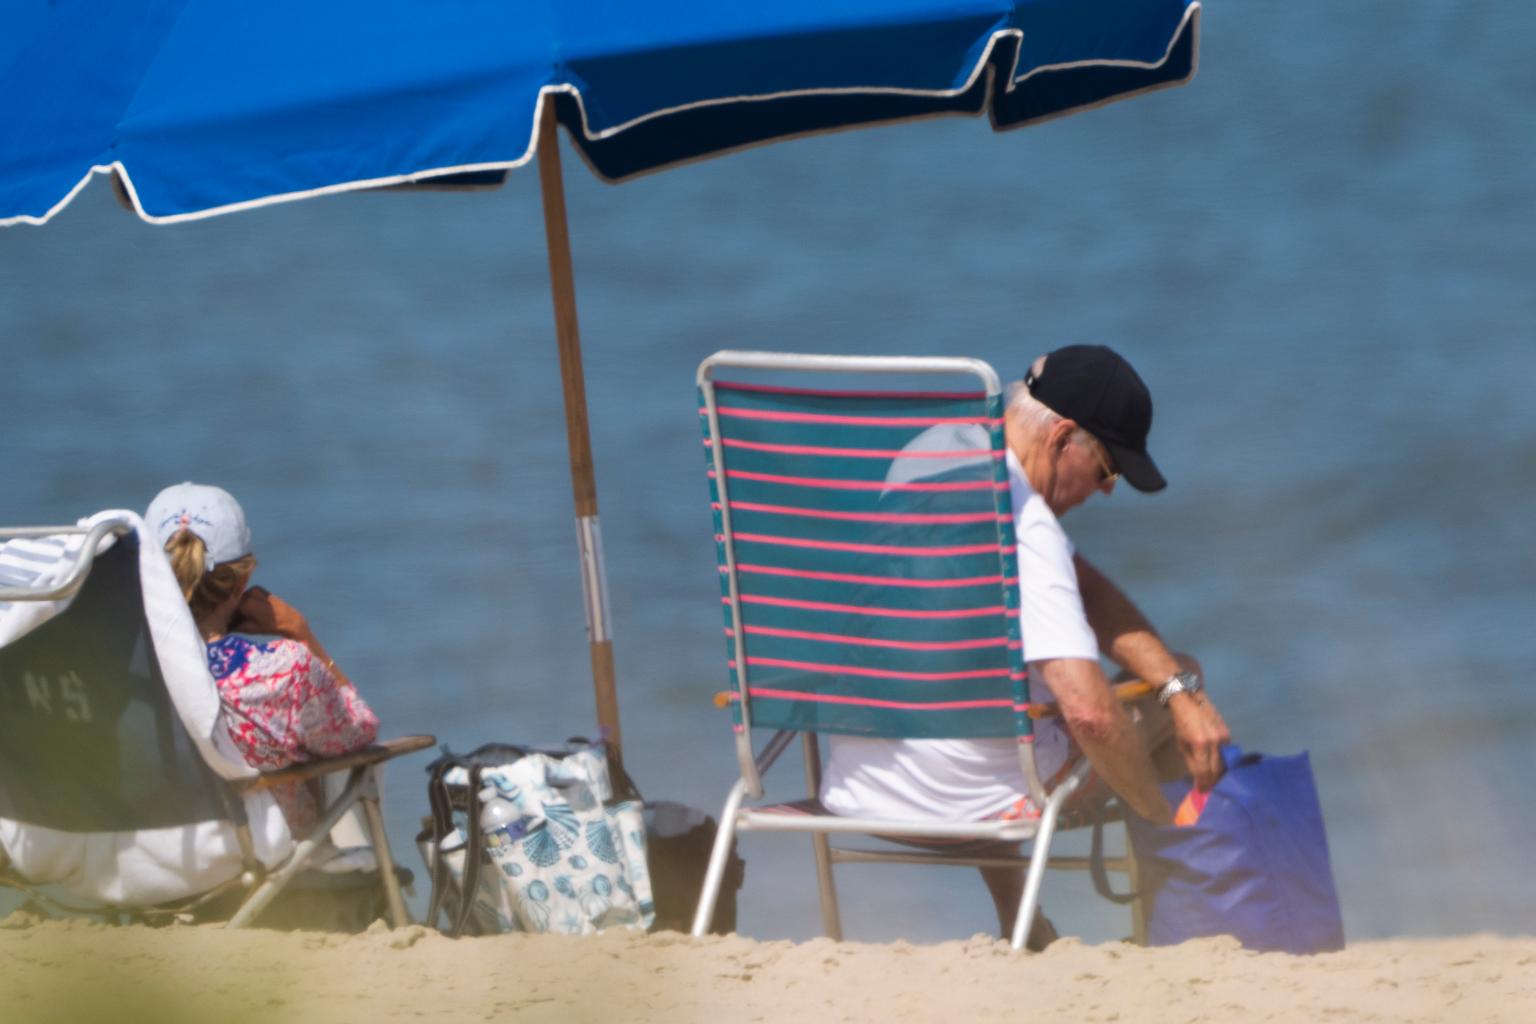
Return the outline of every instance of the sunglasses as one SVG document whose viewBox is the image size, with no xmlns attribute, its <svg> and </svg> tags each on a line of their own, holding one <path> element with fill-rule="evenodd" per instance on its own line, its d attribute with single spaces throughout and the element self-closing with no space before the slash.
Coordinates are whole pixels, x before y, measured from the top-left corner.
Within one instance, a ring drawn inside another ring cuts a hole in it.
<svg viewBox="0 0 1536 1024">
<path fill-rule="evenodd" d="M 1104 487 L 1112 485 L 1119 480 L 1121 474 L 1112 467 L 1107 457 L 1102 443 L 1095 439 L 1090 437 L 1089 447 L 1100 467 L 1100 474 L 1098 482 L 1098 487 Z"/>
</svg>

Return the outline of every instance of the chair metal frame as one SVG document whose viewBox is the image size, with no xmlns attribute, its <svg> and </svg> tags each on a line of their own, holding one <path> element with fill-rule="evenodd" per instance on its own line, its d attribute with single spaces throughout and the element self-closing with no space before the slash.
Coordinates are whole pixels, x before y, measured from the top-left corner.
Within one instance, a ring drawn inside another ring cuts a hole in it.
<svg viewBox="0 0 1536 1024">
<path fill-rule="evenodd" d="M 361 806 L 376 862 L 391 926 L 401 928 L 411 923 L 393 861 L 380 805 L 379 772 L 384 761 L 436 745 L 431 735 L 412 735 L 380 742 L 339 757 L 315 760 L 241 779 L 220 778 L 229 825 L 236 836 L 242 863 L 238 874 L 208 891 L 170 906 L 71 906 L 48 897 L 8 867 L 0 864 L 0 885 L 16 888 L 73 912 L 114 914 L 129 913 L 149 918 L 185 914 L 238 885 L 249 893 L 224 926 L 231 929 L 250 925 L 292 879 L 306 867 L 339 820 L 355 806 Z M 282 862 L 269 869 L 257 859 L 242 797 L 277 785 L 307 781 L 341 771 L 349 773 L 341 793 L 324 808 L 316 826 L 304 837 L 295 836 L 295 847 Z M 78 594 L 90 573 L 100 544 L 109 534 L 120 537 L 133 532 L 133 525 L 122 519 L 103 519 L 91 527 L 63 526 L 0 528 L 0 542 L 10 539 L 84 535 L 83 542 L 66 576 L 54 584 L 0 588 L 0 602 L 64 600 Z"/>
<path fill-rule="evenodd" d="M 1020 735 L 1019 758 L 1031 799 L 1040 812 L 1038 820 L 1000 820 L 977 822 L 918 822 L 821 814 L 796 816 L 743 805 L 764 796 L 762 777 L 793 742 L 795 730 L 780 729 L 754 754 L 750 732 L 752 727 L 743 621 L 714 379 L 717 370 L 808 371 L 813 373 L 958 375 L 977 379 L 990 401 L 1003 394 L 1002 384 L 993 367 L 978 359 L 954 357 L 872 357 L 724 350 L 705 359 L 697 370 L 697 383 L 703 398 L 720 508 L 729 603 L 735 622 L 736 705 L 742 721 L 734 736 L 740 776 L 726 799 L 691 932 L 703 936 L 712 918 L 730 851 L 739 832 L 799 832 L 812 834 L 823 926 L 828 937 L 841 940 L 842 928 L 833 875 L 835 863 L 891 863 L 978 867 L 991 866 L 1026 867 L 1026 880 L 1010 941 L 1014 951 L 1023 949 L 1038 908 L 1045 868 L 1088 869 L 1089 857 L 1050 857 L 1049 851 L 1064 805 L 1084 781 L 1090 767 L 1085 760 L 1048 793 L 1036 766 L 1032 737 Z M 830 836 L 846 834 L 1032 842 L 1028 855 L 1019 857 L 984 857 L 913 851 L 855 849 L 831 845 Z M 820 755 L 816 732 L 802 732 L 805 773 L 810 797 L 817 797 L 820 780 Z M 1126 873 L 1136 885 L 1136 869 L 1127 844 L 1125 857 L 1106 859 L 1105 868 Z M 1145 930 L 1139 900 L 1133 906 L 1133 931 L 1139 942 Z"/>
</svg>

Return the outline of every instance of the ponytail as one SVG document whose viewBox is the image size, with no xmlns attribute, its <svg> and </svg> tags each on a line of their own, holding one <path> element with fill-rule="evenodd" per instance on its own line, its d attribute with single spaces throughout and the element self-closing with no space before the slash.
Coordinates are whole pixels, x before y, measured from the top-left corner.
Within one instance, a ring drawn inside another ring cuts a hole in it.
<svg viewBox="0 0 1536 1024">
<path fill-rule="evenodd" d="M 220 606 L 243 585 L 255 567 L 255 557 L 248 555 L 229 562 L 219 564 L 210 570 L 205 570 L 206 546 L 201 538 L 191 531 L 184 529 L 174 534 L 166 543 L 165 549 L 178 584 L 194 615 L 199 616 Z"/>
</svg>

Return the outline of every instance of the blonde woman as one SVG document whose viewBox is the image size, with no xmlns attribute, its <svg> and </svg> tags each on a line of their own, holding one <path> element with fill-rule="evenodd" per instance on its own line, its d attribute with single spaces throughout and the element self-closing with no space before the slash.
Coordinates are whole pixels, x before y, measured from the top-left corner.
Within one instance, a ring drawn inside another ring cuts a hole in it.
<svg viewBox="0 0 1536 1024">
<path fill-rule="evenodd" d="M 369 744 L 376 736 L 379 721 L 315 636 L 302 612 L 263 588 L 248 585 L 256 564 L 243 511 L 233 497 L 218 487 L 185 483 L 164 489 L 149 506 L 145 522 L 165 551 L 207 648 L 208 662 L 228 714 L 229 734 L 250 765 L 271 771 L 315 757 L 335 757 Z M 295 837 L 306 835 L 319 819 L 315 795 L 302 783 L 274 788 L 273 793 Z"/>
</svg>

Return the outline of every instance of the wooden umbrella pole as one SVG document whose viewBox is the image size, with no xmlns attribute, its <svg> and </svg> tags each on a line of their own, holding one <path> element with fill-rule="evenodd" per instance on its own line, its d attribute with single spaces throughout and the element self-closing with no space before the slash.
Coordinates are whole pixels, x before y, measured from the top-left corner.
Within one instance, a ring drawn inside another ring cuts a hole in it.
<svg viewBox="0 0 1536 1024">
<path fill-rule="evenodd" d="M 587 411 L 572 263 L 553 93 L 546 93 L 542 100 L 537 147 L 557 340 L 559 354 L 590 656 L 600 734 L 619 756 L 621 739 L 608 606 L 606 573 L 604 564 Z"/>
</svg>

